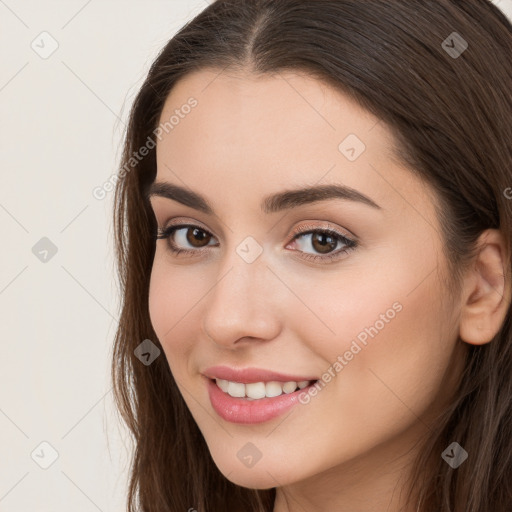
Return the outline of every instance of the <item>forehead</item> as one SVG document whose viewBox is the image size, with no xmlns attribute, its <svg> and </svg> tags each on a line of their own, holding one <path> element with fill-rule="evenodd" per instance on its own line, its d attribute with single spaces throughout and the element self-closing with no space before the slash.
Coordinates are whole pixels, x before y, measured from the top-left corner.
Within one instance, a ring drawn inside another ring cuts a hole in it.
<svg viewBox="0 0 512 512">
<path fill-rule="evenodd" d="M 248 143 L 252 148 L 260 141 L 265 142 L 268 150 L 280 148 L 284 151 L 293 148 L 293 143 L 283 146 L 283 142 L 297 141 L 295 149 L 304 141 L 309 141 L 308 147 L 323 138 L 325 145 L 338 150 L 338 144 L 342 137 L 353 134 L 375 146 L 378 142 L 381 150 L 392 147 L 392 137 L 383 126 L 380 130 L 372 130 L 380 121 L 338 90 L 315 78 L 300 72 L 281 72 L 274 75 L 254 75 L 247 73 L 205 69 L 187 75 L 176 84 L 167 99 L 159 122 L 164 123 L 184 107 L 192 96 L 197 102 L 197 106 L 173 127 L 171 144 L 190 135 L 190 130 L 194 130 L 203 138 L 207 132 L 210 141 L 214 137 L 227 142 Z M 187 117 L 192 120 L 183 123 Z"/>
<path fill-rule="evenodd" d="M 236 191 L 241 205 L 250 197 L 260 197 L 284 188 L 300 185 L 327 183 L 340 183 L 361 191 L 386 208 L 406 208 L 396 197 L 415 197 L 415 202 L 423 185 L 409 170 L 399 165 L 393 155 L 394 139 L 385 124 L 340 91 L 313 77 L 297 72 L 283 72 L 273 75 L 255 75 L 206 68 L 187 75 L 177 83 L 167 98 L 160 119 L 160 124 L 173 121 L 157 143 L 157 180 L 184 184 L 208 196 L 208 191 Z M 196 102 L 194 108 L 188 108 L 191 98 Z"/>
</svg>

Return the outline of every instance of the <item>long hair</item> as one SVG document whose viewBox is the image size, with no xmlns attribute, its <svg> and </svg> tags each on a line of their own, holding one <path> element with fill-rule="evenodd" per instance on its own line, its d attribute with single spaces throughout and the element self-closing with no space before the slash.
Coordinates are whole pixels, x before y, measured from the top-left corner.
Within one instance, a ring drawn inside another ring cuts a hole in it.
<svg viewBox="0 0 512 512">
<path fill-rule="evenodd" d="M 132 435 L 134 448 L 129 481 L 128 511 L 150 512 L 229 512 L 233 511 L 272 512 L 276 489 L 257 490 L 240 487 L 227 480 L 214 464 L 206 444 L 177 387 L 165 357 L 160 357 L 145 367 L 134 355 L 135 348 L 147 338 L 161 348 L 150 321 L 148 310 L 149 281 L 155 249 L 155 219 L 143 192 L 156 175 L 155 132 L 166 98 L 178 80 L 193 71 L 207 68 L 243 70 L 262 75 L 287 70 L 305 71 L 339 89 L 384 122 L 395 137 L 401 161 L 436 192 L 445 255 L 452 272 L 446 289 L 456 291 L 465 267 L 475 255 L 476 240 L 485 228 L 499 229 L 505 237 L 507 250 L 506 279 L 510 279 L 512 243 L 512 25 L 501 11 L 486 0 L 217 0 L 192 19 L 166 44 L 153 63 L 131 109 L 114 197 L 114 242 L 122 302 L 113 351 L 112 370 L 115 402 Z M 479 346 L 470 345 L 459 386 L 424 443 L 410 480 L 410 491 L 421 503 L 421 512 L 510 512 L 512 508 L 512 329 L 510 305 L 505 320 L 492 342 Z M 471 461 L 454 470 L 441 458 L 441 453 L 455 439 L 470 453 Z M 144 146 L 149 149 L 143 159 L 138 152 Z"/>
</svg>

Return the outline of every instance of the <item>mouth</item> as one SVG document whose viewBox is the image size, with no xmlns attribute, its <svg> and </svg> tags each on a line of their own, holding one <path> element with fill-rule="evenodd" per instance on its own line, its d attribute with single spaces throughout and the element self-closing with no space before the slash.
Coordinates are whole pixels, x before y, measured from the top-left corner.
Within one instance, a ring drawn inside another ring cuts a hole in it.
<svg viewBox="0 0 512 512">
<path fill-rule="evenodd" d="M 289 394 L 305 388 L 315 383 L 317 380 L 291 381 L 286 382 L 272 381 L 263 381 L 251 383 L 243 383 L 225 380 L 226 379 L 209 379 L 213 382 L 225 393 L 234 398 L 244 398 L 249 401 L 254 400 L 260 400 L 266 398 L 274 398 L 285 394 Z"/>
<path fill-rule="evenodd" d="M 274 381 L 264 381 L 248 383 L 243 383 L 205 377 L 210 401 L 213 409 L 221 418 L 232 423 L 245 424 L 254 424 L 266 422 L 283 414 L 294 406 L 300 403 L 299 397 L 302 393 L 306 393 L 319 380 L 293 381 L 284 382 Z"/>
</svg>

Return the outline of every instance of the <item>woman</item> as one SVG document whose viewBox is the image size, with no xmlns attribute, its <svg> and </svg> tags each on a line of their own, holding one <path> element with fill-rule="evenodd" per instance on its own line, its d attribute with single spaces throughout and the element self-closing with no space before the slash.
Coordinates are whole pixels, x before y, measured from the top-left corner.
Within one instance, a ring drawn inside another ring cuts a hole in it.
<svg viewBox="0 0 512 512">
<path fill-rule="evenodd" d="M 512 115 L 512 27 L 501 11 L 485 0 L 394 1 L 370 0 L 216 0 L 171 39 L 153 64 L 132 108 L 116 192 L 115 233 L 123 300 L 112 366 L 117 404 L 134 437 L 135 448 L 129 492 L 129 510 L 157 511 L 360 512 L 504 512 L 512 510 L 512 335 L 511 331 Z"/>
</svg>

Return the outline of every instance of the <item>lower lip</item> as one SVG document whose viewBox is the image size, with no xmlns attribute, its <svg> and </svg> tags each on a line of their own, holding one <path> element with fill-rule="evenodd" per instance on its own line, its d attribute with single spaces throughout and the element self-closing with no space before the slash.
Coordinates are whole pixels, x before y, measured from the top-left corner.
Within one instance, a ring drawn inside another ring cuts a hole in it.
<svg viewBox="0 0 512 512">
<path fill-rule="evenodd" d="M 277 417 L 290 409 L 299 402 L 298 400 L 299 394 L 307 391 L 314 383 L 304 388 L 288 394 L 284 393 L 281 396 L 250 400 L 232 397 L 220 389 L 214 380 L 207 378 L 208 391 L 210 400 L 213 408 L 219 416 L 225 420 L 233 423 L 248 424 L 253 424 L 265 422 Z"/>
</svg>

